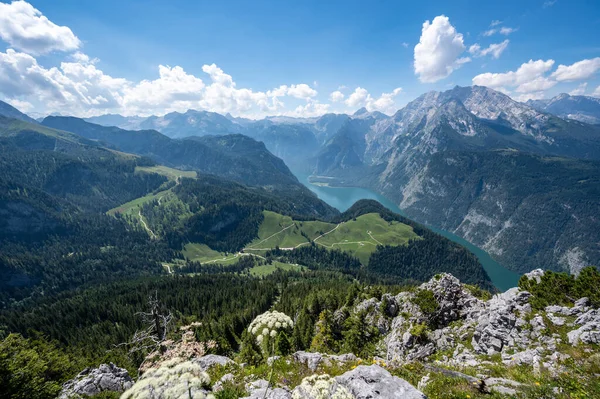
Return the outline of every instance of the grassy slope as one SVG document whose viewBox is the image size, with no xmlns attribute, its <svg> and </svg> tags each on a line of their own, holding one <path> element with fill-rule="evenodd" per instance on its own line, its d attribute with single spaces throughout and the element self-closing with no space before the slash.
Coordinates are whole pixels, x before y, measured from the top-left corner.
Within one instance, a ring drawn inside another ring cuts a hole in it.
<svg viewBox="0 0 600 399">
<path fill-rule="evenodd" d="M 363 215 L 339 225 L 317 221 L 295 221 L 288 217 L 272 212 L 264 211 L 264 220 L 259 229 L 259 237 L 247 246 L 246 252 L 259 253 L 263 250 L 271 249 L 277 246 L 281 248 L 291 248 L 309 244 L 311 240 L 328 248 L 346 251 L 359 258 L 363 264 L 367 264 L 371 253 L 376 250 L 377 245 L 405 245 L 409 240 L 419 238 L 410 226 L 397 222 L 388 222 L 382 219 L 379 214 L 373 213 Z"/>
<path fill-rule="evenodd" d="M 154 194 L 149 194 L 143 197 L 138 198 L 114 208 L 108 211 L 107 214 L 112 215 L 119 213 L 122 214 L 137 214 L 137 210 L 145 203 L 162 198 L 162 200 L 168 200 L 172 189 L 168 189 Z M 184 171 L 160 165 L 157 166 L 145 167 L 136 166 L 135 173 L 154 173 L 162 175 L 166 177 L 170 180 L 176 181 L 179 178 L 185 177 L 188 178 L 196 178 L 198 174 L 194 171 Z"/>
</svg>

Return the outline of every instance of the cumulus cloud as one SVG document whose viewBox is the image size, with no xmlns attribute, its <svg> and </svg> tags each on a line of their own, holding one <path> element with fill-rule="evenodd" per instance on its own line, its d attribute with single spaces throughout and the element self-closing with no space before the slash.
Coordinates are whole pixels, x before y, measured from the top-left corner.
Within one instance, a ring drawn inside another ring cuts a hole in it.
<svg viewBox="0 0 600 399">
<path fill-rule="evenodd" d="M 569 92 L 569 94 L 574 96 L 577 95 L 584 95 L 587 88 L 587 82 L 585 82 L 581 84 L 577 86 L 578 87 Z"/>
<path fill-rule="evenodd" d="M 71 52 L 77 49 L 81 46 L 81 42 L 68 27 L 56 25 L 30 4 L 24 1 L 14 1 L 10 4 L 0 3 L 0 38 L 6 42 L 15 49 L 34 55 L 46 54 L 55 51 Z"/>
<path fill-rule="evenodd" d="M 306 105 L 299 105 L 293 112 L 289 113 L 283 113 L 289 116 L 304 117 L 313 117 L 320 116 L 328 112 L 330 107 L 330 104 L 321 103 L 317 101 L 309 100 Z"/>
<path fill-rule="evenodd" d="M 498 31 L 498 29 L 494 29 L 496 28 L 487 30 L 484 32 L 483 33 L 484 36 L 488 36 L 488 37 L 493 35 L 497 33 Z"/>
<path fill-rule="evenodd" d="M 458 58 L 465 50 L 465 46 L 463 40 L 463 35 L 457 32 L 455 28 L 451 25 L 448 17 L 441 15 L 434 18 L 432 22 L 426 20 L 422 27 L 422 32 L 419 43 L 414 47 L 414 64 L 415 74 L 418 75 L 421 82 L 435 82 L 445 78 L 464 63 L 471 60 L 468 58 Z"/>
<path fill-rule="evenodd" d="M 312 88 L 306 84 L 299 84 L 297 85 L 291 85 L 289 89 L 287 90 L 287 94 L 293 97 L 301 99 L 306 99 L 314 97 L 317 95 L 317 91 Z"/>
<path fill-rule="evenodd" d="M 600 84 L 594 91 L 591 95 L 595 97 L 600 97 Z"/>
<path fill-rule="evenodd" d="M 472 80 L 473 84 L 478 85 L 486 86 L 494 88 L 517 86 L 529 83 L 542 76 L 552 68 L 554 64 L 554 60 L 551 59 L 546 61 L 540 60 L 535 61 L 531 60 L 523 64 L 515 71 L 511 71 L 504 73 L 486 73 L 475 76 Z"/>
<path fill-rule="evenodd" d="M 359 87 L 352 93 L 344 103 L 353 110 L 364 106 L 369 112 L 376 111 L 387 113 L 393 112 L 397 110 L 397 106 L 394 99 L 402 92 L 402 88 L 397 88 L 388 93 L 382 93 L 380 97 L 375 98 L 370 95 L 366 89 Z"/>
<path fill-rule="evenodd" d="M 97 107 L 108 108 L 119 106 L 121 99 L 121 91 L 128 82 L 124 79 L 115 79 L 105 74 L 93 65 L 76 63 L 64 62 L 60 64 L 60 68 L 54 67 L 47 69 L 38 64 L 37 60 L 30 55 L 16 51 L 8 48 L 5 53 L 0 52 L 0 91 L 8 98 L 22 98 L 27 97 L 45 104 L 49 112 L 63 110 L 67 107 L 76 111 Z"/>
<path fill-rule="evenodd" d="M 127 115 L 138 115 L 163 114 L 174 111 L 183 112 L 189 109 L 204 109 L 216 112 L 257 117 L 272 114 L 291 113 L 295 116 L 310 115 L 327 111 L 329 105 L 313 101 L 318 92 L 306 84 L 283 85 L 266 92 L 237 87 L 233 77 L 214 64 L 203 65 L 202 70 L 207 76 L 207 81 L 187 72 L 180 66 L 158 65 L 158 78 L 133 82 L 123 78 L 116 78 L 106 74 L 97 66 L 97 60 L 78 52 L 68 57 L 73 61 L 62 62 L 59 67 L 45 68 L 31 55 L 8 48 L 5 53 L 0 52 L 0 92 L 5 98 L 22 100 L 21 109 L 26 103 L 39 105 L 37 112 L 58 112 L 84 116 L 115 112 Z M 284 102 L 285 98 L 307 102 L 290 111 L 286 111 Z"/>
<path fill-rule="evenodd" d="M 368 111 L 379 111 L 388 114 L 397 110 L 397 106 L 394 99 L 402 92 L 402 88 L 395 88 L 392 92 L 388 93 L 383 93 L 378 99 L 374 99 L 369 98 L 367 102 L 366 107 Z"/>
<path fill-rule="evenodd" d="M 559 65 L 556 71 L 551 76 L 558 81 L 572 81 L 588 79 L 596 73 L 600 68 L 600 56 L 592 59 L 585 59 L 570 65 Z"/>
<path fill-rule="evenodd" d="M 345 96 L 341 91 L 337 90 L 330 94 L 330 100 L 333 102 L 341 102 L 345 97 Z"/>
<path fill-rule="evenodd" d="M 30 102 L 17 99 L 5 99 L 5 101 L 20 111 L 25 113 L 30 111 L 34 109 L 34 107 Z"/>
<path fill-rule="evenodd" d="M 345 102 L 347 106 L 354 108 L 359 106 L 363 106 L 368 98 L 369 98 L 369 94 L 367 90 L 363 88 L 359 87 L 358 86 L 355 90 L 348 98 Z"/>
<path fill-rule="evenodd" d="M 481 49 L 481 46 L 479 44 L 475 44 L 469 47 L 469 53 L 476 57 L 481 57 L 489 55 L 496 59 L 498 59 L 504 50 L 508 47 L 509 42 L 508 38 L 502 42 L 495 44 L 490 44 L 486 49 Z"/>
</svg>

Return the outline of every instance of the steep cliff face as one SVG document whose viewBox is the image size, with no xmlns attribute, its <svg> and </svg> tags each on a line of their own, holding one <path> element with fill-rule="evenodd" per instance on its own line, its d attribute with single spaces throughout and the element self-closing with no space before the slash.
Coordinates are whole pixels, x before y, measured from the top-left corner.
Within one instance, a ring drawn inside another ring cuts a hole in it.
<svg viewBox="0 0 600 399">
<path fill-rule="evenodd" d="M 535 156 L 514 151 L 495 151 L 491 152 L 446 152 L 435 154 L 424 169 L 413 175 L 400 190 L 384 187 L 385 193 L 399 202 L 406 213 L 417 220 L 454 232 L 486 250 L 504 264 L 521 273 L 537 266 L 576 273 L 584 266 L 600 262 L 600 203 L 594 200 L 600 192 L 600 162 L 562 158 Z"/>
</svg>

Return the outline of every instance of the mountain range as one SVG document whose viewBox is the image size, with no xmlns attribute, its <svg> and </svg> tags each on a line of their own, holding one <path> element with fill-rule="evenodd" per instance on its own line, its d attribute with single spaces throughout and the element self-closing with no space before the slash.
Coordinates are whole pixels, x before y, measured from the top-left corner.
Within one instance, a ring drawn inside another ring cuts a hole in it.
<svg viewBox="0 0 600 399">
<path fill-rule="evenodd" d="M 225 176 L 239 182 L 267 187 L 276 180 L 279 193 L 302 191 L 287 167 L 311 173 L 313 182 L 341 186 L 362 186 L 378 191 L 397 203 L 406 214 L 418 221 L 456 233 L 483 248 L 509 268 L 522 272 L 538 267 L 576 272 L 583 266 L 600 262 L 598 215 L 600 206 L 595 199 L 599 190 L 600 126 L 594 125 L 599 100 L 591 97 L 560 95 L 550 100 L 539 100 L 520 103 L 501 93 L 485 87 L 456 87 L 444 92 L 429 92 L 419 97 L 391 116 L 362 109 L 352 115 L 328 114 L 314 118 L 269 117 L 261 120 L 253 120 L 205 111 L 174 112 L 163 116 L 135 117 L 108 115 L 83 119 L 55 116 L 42 119 L 42 125 L 71 132 L 114 149 L 145 156 L 171 167 L 196 169 Z M 253 173 L 257 166 L 251 159 L 265 150 L 276 156 L 260 163 L 265 173 Z M 240 148 L 255 148 L 243 157 L 236 150 L 240 141 L 247 143 Z M 223 167 L 235 165 L 224 174 Z"/>
</svg>

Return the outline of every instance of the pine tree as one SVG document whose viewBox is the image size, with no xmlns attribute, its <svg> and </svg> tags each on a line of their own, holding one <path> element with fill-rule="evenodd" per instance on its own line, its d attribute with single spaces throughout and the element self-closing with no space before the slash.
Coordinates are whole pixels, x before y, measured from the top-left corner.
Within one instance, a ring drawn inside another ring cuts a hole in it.
<svg viewBox="0 0 600 399">
<path fill-rule="evenodd" d="M 325 353 L 330 352 L 335 352 L 335 340 L 333 336 L 332 322 L 332 316 L 330 310 L 325 310 L 320 313 L 318 321 L 315 326 L 315 334 L 312 340 L 310 349 L 312 351 Z"/>
<path fill-rule="evenodd" d="M 286 333 L 282 331 L 281 331 L 277 336 L 275 343 L 275 354 L 280 356 L 284 356 L 288 355 L 291 351 L 291 344 L 289 339 Z"/>
<path fill-rule="evenodd" d="M 367 357 L 371 356 L 374 349 L 374 343 L 379 333 L 376 327 L 369 324 L 366 320 L 366 312 L 363 311 L 353 315 L 346 320 L 345 325 L 345 330 L 343 333 L 345 349 L 361 357 Z"/>
<path fill-rule="evenodd" d="M 242 334 L 242 338 L 241 349 L 239 355 L 241 361 L 247 363 L 251 365 L 256 365 L 260 364 L 263 360 L 261 349 L 258 345 L 254 337 L 246 329 Z"/>
</svg>

